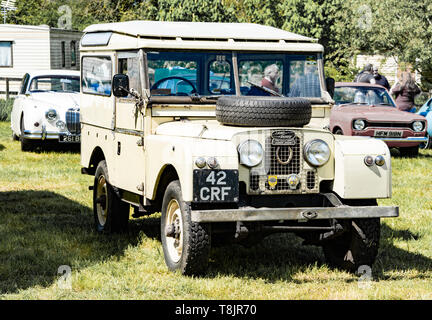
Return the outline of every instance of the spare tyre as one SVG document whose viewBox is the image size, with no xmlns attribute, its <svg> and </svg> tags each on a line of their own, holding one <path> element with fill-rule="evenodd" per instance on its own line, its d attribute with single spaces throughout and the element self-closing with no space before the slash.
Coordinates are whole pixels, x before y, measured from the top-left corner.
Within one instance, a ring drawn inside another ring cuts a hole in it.
<svg viewBox="0 0 432 320">
<path fill-rule="evenodd" d="M 223 96 L 218 99 L 216 107 L 216 118 L 222 124 L 238 126 L 285 126 L 300 127 L 305 125 L 310 122 L 312 110 L 310 101 L 302 98 L 280 97 L 244 96 Z"/>
</svg>

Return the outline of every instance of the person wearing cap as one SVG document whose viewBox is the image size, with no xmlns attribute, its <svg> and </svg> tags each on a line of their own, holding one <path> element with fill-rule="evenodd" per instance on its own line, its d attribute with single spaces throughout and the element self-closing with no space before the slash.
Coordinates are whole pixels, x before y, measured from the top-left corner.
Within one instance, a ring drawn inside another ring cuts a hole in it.
<svg viewBox="0 0 432 320">
<path fill-rule="evenodd" d="M 375 80 L 375 83 L 384 87 L 388 90 L 390 90 L 390 86 L 388 81 L 386 77 L 380 74 L 379 75 L 378 69 L 379 71 L 378 67 L 374 66 L 373 69 L 373 76 Z"/>
</svg>

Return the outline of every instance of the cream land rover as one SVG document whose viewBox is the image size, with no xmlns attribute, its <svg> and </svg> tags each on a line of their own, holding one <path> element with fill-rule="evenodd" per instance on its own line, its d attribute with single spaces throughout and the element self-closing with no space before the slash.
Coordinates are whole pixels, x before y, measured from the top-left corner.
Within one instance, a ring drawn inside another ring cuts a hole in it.
<svg viewBox="0 0 432 320">
<path fill-rule="evenodd" d="M 334 82 L 324 79 L 323 60 L 323 47 L 312 39 L 271 27 L 251 24 L 132 21 L 88 26 L 81 41 L 81 115 L 82 129 L 81 158 L 82 172 L 94 176 L 93 199 L 95 228 L 99 232 L 108 233 L 126 230 L 132 205 L 135 217 L 161 212 L 161 238 L 166 264 L 170 270 L 178 270 L 184 274 L 196 274 L 206 271 L 211 245 L 232 242 L 250 245 L 273 233 L 292 232 L 304 239 L 306 244 L 322 246 L 329 265 L 353 271 L 364 265 L 372 266 L 377 254 L 380 235 L 380 217 L 398 217 L 398 208 L 377 206 L 377 199 L 391 197 L 391 159 L 389 150 L 384 142 L 369 138 L 334 135 L 328 130 Z"/>
</svg>

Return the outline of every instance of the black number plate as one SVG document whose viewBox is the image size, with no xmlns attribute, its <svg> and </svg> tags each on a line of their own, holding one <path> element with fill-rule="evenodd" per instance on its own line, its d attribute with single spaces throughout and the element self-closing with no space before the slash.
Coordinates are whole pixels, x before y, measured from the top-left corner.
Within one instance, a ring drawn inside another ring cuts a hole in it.
<svg viewBox="0 0 432 320">
<path fill-rule="evenodd" d="M 60 135 L 59 138 L 59 142 L 64 143 L 79 143 L 80 141 L 80 137 L 78 134 L 77 136 L 71 135 Z"/>
<path fill-rule="evenodd" d="M 194 170 L 193 177 L 193 198 L 194 202 L 237 202 L 239 194 L 238 183 L 238 170 L 214 170 L 205 169 L 201 170 Z"/>
</svg>

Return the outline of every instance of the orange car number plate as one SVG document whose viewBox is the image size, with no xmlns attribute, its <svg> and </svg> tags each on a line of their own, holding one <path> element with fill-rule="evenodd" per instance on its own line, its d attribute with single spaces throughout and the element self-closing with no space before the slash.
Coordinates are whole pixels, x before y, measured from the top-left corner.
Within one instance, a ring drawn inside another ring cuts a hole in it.
<svg viewBox="0 0 432 320">
<path fill-rule="evenodd" d="M 379 130 L 375 130 L 374 133 L 374 137 L 387 138 L 399 138 L 403 136 L 403 131 L 391 131 Z"/>
</svg>

